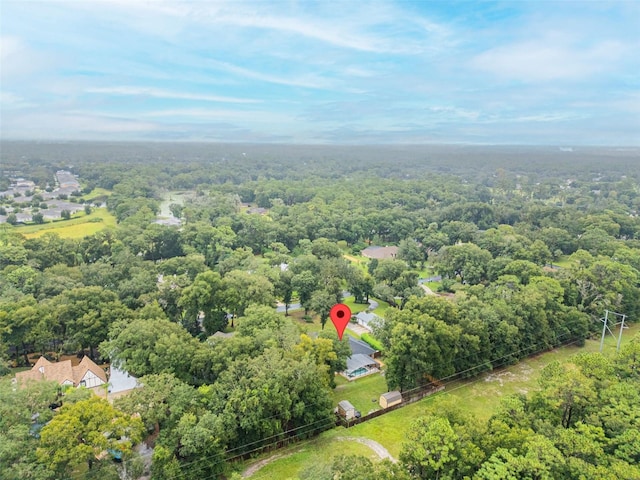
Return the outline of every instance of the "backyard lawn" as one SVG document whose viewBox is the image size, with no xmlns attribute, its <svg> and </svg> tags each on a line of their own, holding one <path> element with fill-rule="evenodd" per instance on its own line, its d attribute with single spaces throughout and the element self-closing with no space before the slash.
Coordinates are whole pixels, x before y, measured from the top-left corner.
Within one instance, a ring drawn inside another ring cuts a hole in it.
<svg viewBox="0 0 640 480">
<path fill-rule="evenodd" d="M 339 401 L 346 400 L 350 401 L 358 411 L 359 410 L 364 416 L 372 410 L 377 410 L 380 408 L 378 403 L 380 395 L 388 390 L 384 376 L 379 373 L 375 373 L 352 381 L 349 381 L 341 375 L 336 375 L 336 387 L 333 392 L 334 402 L 337 405 Z"/>
</svg>

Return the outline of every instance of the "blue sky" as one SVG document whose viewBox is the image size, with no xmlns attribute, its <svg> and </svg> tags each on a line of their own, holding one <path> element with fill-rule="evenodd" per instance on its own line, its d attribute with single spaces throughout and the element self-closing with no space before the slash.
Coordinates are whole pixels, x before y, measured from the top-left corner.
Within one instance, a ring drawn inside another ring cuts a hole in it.
<svg viewBox="0 0 640 480">
<path fill-rule="evenodd" d="M 586 145 L 640 145 L 640 2 L 548 1 L 478 2 L 420 1 L 197 1 L 56 1 L 0 0 L 0 135 L 5 139 L 179 140 L 337 144 L 410 144 L 433 143 Z"/>
</svg>

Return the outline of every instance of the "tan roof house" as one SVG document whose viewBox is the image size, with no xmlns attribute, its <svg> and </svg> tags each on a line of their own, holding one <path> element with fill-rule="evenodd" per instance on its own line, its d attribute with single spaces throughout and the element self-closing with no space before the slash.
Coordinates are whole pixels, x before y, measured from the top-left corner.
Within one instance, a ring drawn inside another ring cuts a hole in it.
<svg viewBox="0 0 640 480">
<path fill-rule="evenodd" d="M 16 374 L 16 380 L 20 383 L 25 383 L 29 381 L 38 381 L 42 380 L 55 381 L 61 385 L 77 387 L 82 386 L 90 388 L 102 385 L 107 383 L 107 379 L 105 371 L 93 362 L 89 357 L 85 356 L 77 366 L 72 366 L 71 360 L 67 360 L 55 363 L 48 361 L 45 357 L 40 357 L 32 369 L 24 372 L 20 372 Z"/>
</svg>

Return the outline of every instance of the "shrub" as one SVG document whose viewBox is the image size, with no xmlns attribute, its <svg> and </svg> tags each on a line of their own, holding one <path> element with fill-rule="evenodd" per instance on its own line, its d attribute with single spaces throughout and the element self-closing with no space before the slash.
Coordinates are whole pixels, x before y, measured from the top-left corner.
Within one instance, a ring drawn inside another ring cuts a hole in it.
<svg viewBox="0 0 640 480">
<path fill-rule="evenodd" d="M 361 340 L 365 341 L 368 344 L 373 348 L 377 350 L 382 351 L 384 348 L 381 342 L 368 333 L 365 333 L 361 335 Z"/>
</svg>

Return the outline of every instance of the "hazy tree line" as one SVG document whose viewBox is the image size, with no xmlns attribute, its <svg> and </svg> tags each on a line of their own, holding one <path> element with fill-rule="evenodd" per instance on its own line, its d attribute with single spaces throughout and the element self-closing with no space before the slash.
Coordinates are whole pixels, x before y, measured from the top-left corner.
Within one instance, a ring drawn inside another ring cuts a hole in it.
<svg viewBox="0 0 640 480">
<path fill-rule="evenodd" d="M 112 191 L 106 205 L 117 218 L 119 226 L 75 241 L 50 234 L 27 240 L 9 226 L 0 231 L 0 345 L 5 363 L 24 364 L 29 352 L 61 354 L 84 350 L 89 356 L 108 358 L 141 378 L 145 386 L 115 404 L 123 413 L 140 413 L 142 425 L 124 425 L 133 432 L 157 433 L 153 462 L 154 478 L 217 475 L 225 470 L 225 459 L 293 435 L 307 436 L 332 424 L 331 395 L 334 372 L 342 369 L 349 349 L 330 332 L 313 339 L 273 309 L 276 299 L 287 305 L 298 299 L 307 313 L 317 314 L 323 324 L 346 288 L 363 303 L 373 296 L 392 305 L 375 334 L 385 347 L 388 387 L 408 390 L 451 375 L 470 376 L 559 344 L 584 339 L 607 307 L 634 318 L 640 313 L 640 236 L 638 174 L 625 167 L 600 174 L 591 163 L 566 165 L 558 174 L 533 172 L 519 164 L 510 169 L 478 169 L 477 176 L 453 174 L 463 167 L 410 160 L 398 162 L 355 162 L 341 171 L 335 158 L 302 166 L 289 158 L 253 160 L 251 150 L 246 158 L 133 164 L 130 157 L 95 163 L 79 160 L 76 167 L 81 179 Z M 62 478 L 84 465 L 95 475 L 118 474 L 108 462 L 95 462 L 86 448 L 83 455 L 70 458 L 40 454 L 18 463 L 8 478 Z M 162 191 L 177 188 L 194 190 L 194 198 L 175 210 L 184 222 L 181 228 L 154 224 Z M 344 259 L 343 253 L 356 253 L 371 243 L 400 245 L 398 259 L 372 262 L 364 270 Z M 418 271 L 428 263 L 434 267 L 451 298 L 427 297 L 418 285 Z M 33 451 L 62 424 L 47 424 L 39 441 L 29 434 L 29 418 L 11 430 L 14 444 Z M 37 161 L 16 165 L 26 176 L 43 168 Z M 62 411 L 83 418 L 84 398 Z M 243 202 L 269 209 L 265 215 L 245 213 Z M 214 333 L 233 327 L 233 338 L 212 337 Z M 49 452 L 71 448 L 68 443 L 49 445 Z M 550 266 L 562 257 L 563 269 Z M 485 458 L 494 458 L 483 445 Z M 53 436 L 68 438 L 63 430 Z M 412 475 L 423 475 L 411 466 Z"/>
</svg>

